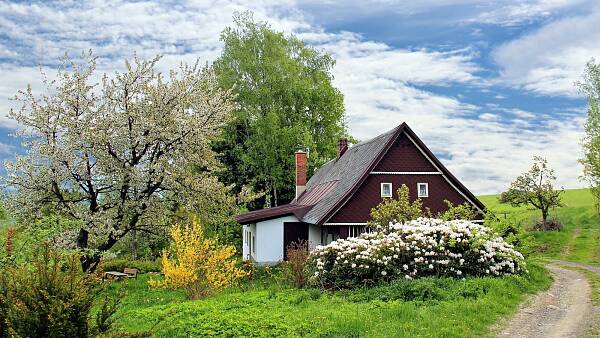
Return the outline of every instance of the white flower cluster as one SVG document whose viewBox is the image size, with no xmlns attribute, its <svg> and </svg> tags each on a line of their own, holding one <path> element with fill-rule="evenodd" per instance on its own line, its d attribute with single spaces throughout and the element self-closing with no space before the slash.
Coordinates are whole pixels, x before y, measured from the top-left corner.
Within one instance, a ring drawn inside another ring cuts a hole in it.
<svg viewBox="0 0 600 338">
<path fill-rule="evenodd" d="M 357 237 L 337 240 L 326 246 L 318 246 L 309 259 L 307 268 L 311 275 L 311 281 L 316 284 L 343 287 L 376 283 L 381 280 L 404 278 L 408 279 L 427 276 L 440 276 L 460 278 L 467 276 L 497 276 L 517 273 L 524 269 L 524 257 L 500 237 L 495 236 L 489 228 L 469 221 L 446 221 L 430 218 L 420 218 L 403 224 L 391 224 L 389 228 L 375 232 L 365 233 Z"/>
</svg>

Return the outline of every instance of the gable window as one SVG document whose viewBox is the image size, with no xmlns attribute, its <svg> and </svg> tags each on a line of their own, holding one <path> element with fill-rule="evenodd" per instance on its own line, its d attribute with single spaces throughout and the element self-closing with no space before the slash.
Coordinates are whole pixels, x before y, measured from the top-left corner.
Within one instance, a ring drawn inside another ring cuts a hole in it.
<svg viewBox="0 0 600 338">
<path fill-rule="evenodd" d="M 428 197 L 428 183 L 418 183 L 417 185 L 418 197 L 420 198 L 424 197 Z"/>
<path fill-rule="evenodd" d="M 381 183 L 381 197 L 392 197 L 392 183 Z"/>
</svg>

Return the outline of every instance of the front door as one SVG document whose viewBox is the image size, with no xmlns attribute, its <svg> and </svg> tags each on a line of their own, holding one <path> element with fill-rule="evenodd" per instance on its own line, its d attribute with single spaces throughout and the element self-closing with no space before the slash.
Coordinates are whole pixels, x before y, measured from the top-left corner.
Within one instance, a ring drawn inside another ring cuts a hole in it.
<svg viewBox="0 0 600 338">
<path fill-rule="evenodd" d="M 299 242 L 300 240 L 304 240 L 308 243 L 308 224 L 300 222 L 284 222 L 284 259 L 287 260 L 287 249 L 289 245 L 293 242 Z"/>
</svg>

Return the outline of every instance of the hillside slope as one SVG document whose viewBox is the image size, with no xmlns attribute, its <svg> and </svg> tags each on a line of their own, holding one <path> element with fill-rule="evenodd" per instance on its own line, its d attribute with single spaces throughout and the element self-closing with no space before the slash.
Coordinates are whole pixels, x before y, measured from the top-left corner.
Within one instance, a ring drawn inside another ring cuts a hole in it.
<svg viewBox="0 0 600 338">
<path fill-rule="evenodd" d="M 559 219 L 564 227 L 561 231 L 552 231 L 546 232 L 532 231 L 535 240 L 536 250 L 541 256 L 591 264 L 600 264 L 600 217 L 596 214 L 593 197 L 588 189 L 573 189 L 564 191 L 563 198 L 564 206 L 552 210 L 551 216 Z M 525 227 L 531 227 L 541 216 L 539 211 L 530 207 L 514 207 L 498 202 L 498 195 L 485 195 L 478 198 L 491 210 L 497 213 L 498 217 L 504 217 L 511 218 Z"/>
</svg>

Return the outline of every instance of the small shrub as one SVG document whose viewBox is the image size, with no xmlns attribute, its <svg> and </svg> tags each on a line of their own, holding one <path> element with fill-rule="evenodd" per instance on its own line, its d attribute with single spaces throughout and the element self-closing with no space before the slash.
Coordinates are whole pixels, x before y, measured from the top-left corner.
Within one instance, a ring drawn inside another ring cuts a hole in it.
<svg viewBox="0 0 600 338">
<path fill-rule="evenodd" d="M 387 228 L 379 227 L 379 231 L 363 234 L 357 237 L 334 241 L 326 246 L 319 246 L 311 254 L 307 263 L 306 270 L 311 285 L 327 288 L 348 288 L 360 286 L 367 286 L 403 278 L 408 279 L 430 276 L 460 278 L 467 276 L 497 276 L 517 273 L 524 269 L 524 259 L 522 255 L 487 227 L 467 221 L 445 221 L 437 219 L 421 218 L 402 224 L 392 224 Z"/>
<path fill-rule="evenodd" d="M 448 208 L 447 210 L 439 215 L 438 218 L 448 221 L 453 220 L 475 220 L 479 213 L 472 205 L 466 202 L 462 204 L 455 205 L 451 202 L 447 200 L 444 200 Z"/>
<path fill-rule="evenodd" d="M 282 267 L 283 267 L 284 276 L 289 284 L 301 289 L 305 283 L 304 267 L 309 255 L 308 244 L 307 240 L 301 240 L 299 241 L 290 243 L 287 248 L 287 261 L 283 263 Z"/>
<path fill-rule="evenodd" d="M 557 217 L 553 217 L 545 221 L 541 220 L 537 221 L 534 225 L 534 230 L 541 231 L 558 231 L 562 230 L 563 226 L 559 219 Z"/>
<path fill-rule="evenodd" d="M 114 324 L 116 319 L 114 315 L 119 308 L 121 300 L 122 300 L 124 295 L 121 294 L 116 297 L 110 297 L 106 294 L 102 299 L 99 311 L 96 313 L 95 318 L 96 329 L 97 333 L 102 334 L 106 333 L 112 328 Z"/>
<path fill-rule="evenodd" d="M 247 274 L 242 269 L 237 267 L 234 256 L 235 248 L 229 245 L 220 245 L 214 240 L 205 238 L 202 227 L 198 221 L 192 220 L 191 224 L 183 226 L 176 225 L 172 226 L 171 231 L 172 244 L 170 250 L 164 250 L 162 256 L 162 264 L 164 279 L 160 280 L 150 280 L 149 285 L 156 287 L 184 288 L 188 296 L 192 299 L 204 297 L 217 290 L 231 286 L 238 280 Z"/>
<path fill-rule="evenodd" d="M 518 221 L 514 216 L 502 217 L 498 217 L 492 212 L 487 212 L 485 215 L 484 225 L 492 229 L 496 234 L 504 239 L 504 241 L 514 246 L 516 250 L 523 254 L 526 258 L 535 251 L 535 243 L 533 235 L 525 228 L 521 221 Z"/>
<path fill-rule="evenodd" d="M 314 301 L 319 300 L 322 294 L 321 290 L 316 288 L 312 288 L 308 290 L 307 289 L 308 297 L 312 300 Z"/>
<path fill-rule="evenodd" d="M 371 210 L 371 222 L 369 222 L 369 226 L 374 227 L 380 225 L 385 227 L 392 223 L 401 223 L 416 219 L 423 216 L 422 201 L 418 198 L 412 202 L 410 201 L 409 192 L 409 188 L 403 184 L 397 191 L 398 200 L 391 198 L 385 198 L 381 203 Z"/>
<path fill-rule="evenodd" d="M 29 337 L 85 337 L 93 334 L 93 330 L 88 324 L 89 315 L 95 296 L 99 290 L 94 283 L 94 278 L 82 272 L 79 255 L 60 253 L 52 250 L 49 244 L 45 244 L 35 251 L 31 264 L 26 264 L 7 266 L 0 270 L 0 321 L 0 337 L 12 336 Z M 111 326 L 110 318 L 113 314 L 106 314 L 106 330 Z"/>
</svg>

